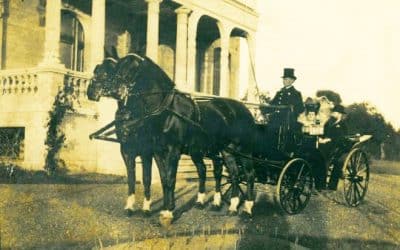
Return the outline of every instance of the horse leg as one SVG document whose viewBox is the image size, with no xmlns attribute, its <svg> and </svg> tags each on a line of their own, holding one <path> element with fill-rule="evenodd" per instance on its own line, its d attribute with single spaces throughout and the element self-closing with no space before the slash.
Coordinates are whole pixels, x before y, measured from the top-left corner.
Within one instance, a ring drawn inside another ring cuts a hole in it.
<svg viewBox="0 0 400 250">
<path fill-rule="evenodd" d="M 218 209 L 221 207 L 221 183 L 223 167 L 222 160 L 217 157 L 213 157 L 212 159 L 213 163 L 213 169 L 215 181 L 215 192 L 213 200 L 213 206 Z"/>
<path fill-rule="evenodd" d="M 151 209 L 151 190 L 152 160 L 152 155 L 147 153 L 146 153 L 141 156 L 143 169 L 143 176 L 144 194 L 144 198 L 142 210 L 146 213 L 149 213 Z"/>
<path fill-rule="evenodd" d="M 163 191 L 163 203 L 162 210 L 160 213 L 160 223 L 162 226 L 167 227 L 171 224 L 173 217 L 173 215 L 172 210 L 169 210 L 169 200 L 170 196 L 169 191 L 169 174 L 168 172 L 170 171 L 167 164 L 167 161 L 165 161 L 163 155 L 160 155 L 156 153 L 155 152 L 154 157 L 155 159 L 158 167 Z"/>
<path fill-rule="evenodd" d="M 246 199 L 244 206 L 243 212 L 244 212 L 251 216 L 252 214 L 252 209 L 254 205 L 255 195 L 254 189 L 255 175 L 255 171 L 253 166 L 253 162 L 249 159 L 244 159 L 244 157 L 241 161 L 243 166 L 245 170 L 246 182 L 247 182 Z"/>
<path fill-rule="evenodd" d="M 199 179 L 199 191 L 197 197 L 196 205 L 200 208 L 203 208 L 204 206 L 206 193 L 205 195 L 205 189 L 206 171 L 206 167 L 204 163 L 202 155 L 198 154 L 192 154 L 191 157 L 196 167 L 198 173 Z"/>
<path fill-rule="evenodd" d="M 175 193 L 176 175 L 178 168 L 178 163 L 180 155 L 177 147 L 170 146 L 168 152 L 161 154 L 153 154 L 157 162 L 157 165 L 159 165 L 160 175 L 163 187 L 164 195 L 164 203 L 163 208 L 165 209 L 161 211 L 160 216 L 160 223 L 164 226 L 169 226 L 174 218 L 173 213 L 174 208 L 175 210 Z"/>
<path fill-rule="evenodd" d="M 237 209 L 240 201 L 239 194 L 239 187 L 238 189 L 239 181 L 239 169 L 237 165 L 235 157 L 230 153 L 227 151 L 223 150 L 222 153 L 223 158 L 226 165 L 228 169 L 232 182 L 231 186 L 232 188 L 230 206 L 228 210 L 231 215 L 233 215 L 237 213 Z M 233 146 L 231 143 L 228 147 L 232 150 Z"/>
<path fill-rule="evenodd" d="M 127 169 L 128 192 L 128 199 L 127 197 L 125 208 L 124 208 L 127 212 L 128 216 L 132 215 L 132 211 L 134 210 L 135 198 L 135 184 L 136 180 L 135 169 L 135 158 L 132 153 L 131 155 L 125 146 L 121 146 L 121 152 L 125 165 Z"/>
</svg>

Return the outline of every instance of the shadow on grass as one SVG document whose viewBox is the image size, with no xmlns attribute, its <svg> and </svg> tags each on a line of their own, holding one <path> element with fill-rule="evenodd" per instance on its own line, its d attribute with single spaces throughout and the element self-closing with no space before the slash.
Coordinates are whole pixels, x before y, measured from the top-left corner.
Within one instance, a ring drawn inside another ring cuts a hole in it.
<svg viewBox="0 0 400 250">
<path fill-rule="evenodd" d="M 126 177 L 122 176 L 93 173 L 70 174 L 66 172 L 62 172 L 52 175 L 48 175 L 46 171 L 42 170 L 27 170 L 13 164 L 8 164 L 0 163 L 0 184 L 117 184 L 126 183 Z"/>
</svg>

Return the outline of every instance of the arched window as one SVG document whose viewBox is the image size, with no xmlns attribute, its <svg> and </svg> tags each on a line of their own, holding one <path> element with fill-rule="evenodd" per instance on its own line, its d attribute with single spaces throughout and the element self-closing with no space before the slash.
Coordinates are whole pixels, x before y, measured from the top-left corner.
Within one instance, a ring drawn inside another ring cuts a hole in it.
<svg viewBox="0 0 400 250">
<path fill-rule="evenodd" d="M 76 18 L 75 14 L 69 11 L 63 10 L 61 18 L 61 26 L 60 49 L 60 58 L 62 63 L 65 64 L 66 68 L 78 71 L 83 71 L 84 55 L 84 35 L 82 26 L 78 19 Z"/>
</svg>

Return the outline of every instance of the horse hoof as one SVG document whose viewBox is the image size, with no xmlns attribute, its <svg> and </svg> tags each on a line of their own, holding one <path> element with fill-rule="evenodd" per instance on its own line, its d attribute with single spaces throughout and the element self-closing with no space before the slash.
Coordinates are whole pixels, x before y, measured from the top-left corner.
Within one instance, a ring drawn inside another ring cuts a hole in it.
<svg viewBox="0 0 400 250">
<path fill-rule="evenodd" d="M 195 207 L 198 209 L 203 210 L 205 208 L 205 204 L 199 203 L 201 202 L 196 202 Z"/>
<path fill-rule="evenodd" d="M 239 213 L 236 211 L 235 211 L 229 210 L 228 212 L 228 216 L 235 216 Z"/>
<path fill-rule="evenodd" d="M 171 226 L 173 218 L 171 218 L 160 216 L 159 221 L 160 219 L 160 224 L 163 228 L 167 229 Z"/>
<path fill-rule="evenodd" d="M 127 217 L 129 217 L 133 216 L 134 212 L 133 210 L 129 209 L 125 209 Z"/>
<path fill-rule="evenodd" d="M 244 220 L 251 221 L 253 217 L 253 215 L 248 213 L 249 212 L 242 211 L 241 215 L 240 213 L 240 218 Z"/>
<path fill-rule="evenodd" d="M 222 205 L 218 205 L 212 204 L 211 209 L 213 211 L 220 211 L 222 207 Z"/>
</svg>

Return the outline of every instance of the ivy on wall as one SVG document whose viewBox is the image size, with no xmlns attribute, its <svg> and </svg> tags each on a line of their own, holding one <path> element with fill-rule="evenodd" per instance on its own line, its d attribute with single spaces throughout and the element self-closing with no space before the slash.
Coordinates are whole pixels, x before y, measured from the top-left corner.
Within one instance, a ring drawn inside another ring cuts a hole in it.
<svg viewBox="0 0 400 250">
<path fill-rule="evenodd" d="M 66 138 L 64 133 L 62 130 L 62 124 L 66 114 L 69 111 L 74 111 L 73 105 L 74 91 L 73 86 L 65 85 L 63 89 L 58 92 L 53 103 L 52 108 L 49 112 L 49 119 L 47 125 L 47 133 L 45 142 L 47 153 L 44 167 L 50 176 L 58 171 L 66 169 L 64 161 L 60 158 L 59 154 L 64 144 Z"/>
</svg>

